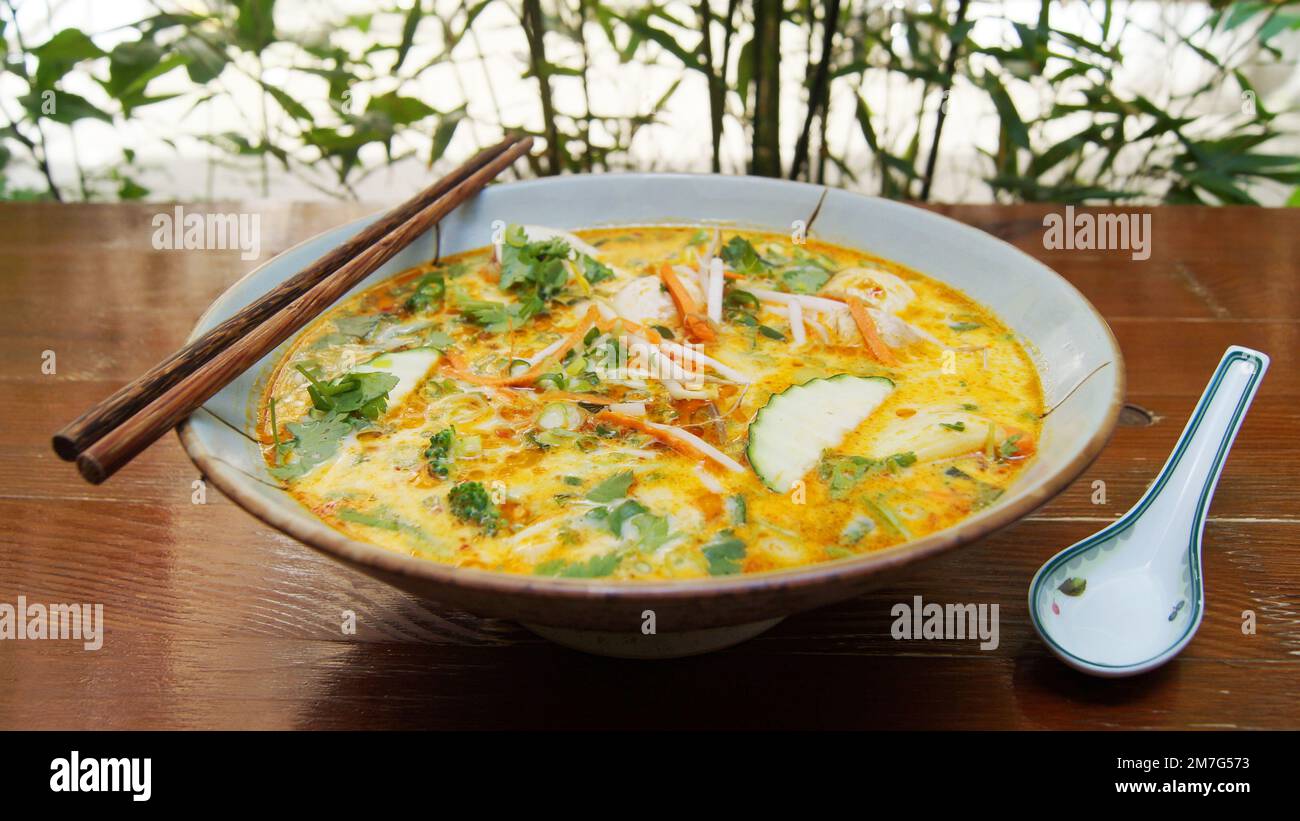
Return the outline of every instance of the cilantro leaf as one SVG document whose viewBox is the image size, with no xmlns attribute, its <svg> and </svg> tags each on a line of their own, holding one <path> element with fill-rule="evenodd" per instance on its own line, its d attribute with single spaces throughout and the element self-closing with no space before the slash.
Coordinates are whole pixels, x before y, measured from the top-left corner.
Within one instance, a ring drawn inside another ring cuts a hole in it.
<svg viewBox="0 0 1300 821">
<path fill-rule="evenodd" d="M 610 530 L 616 537 L 623 538 L 624 524 L 635 517 L 648 512 L 647 508 L 635 500 L 629 499 L 616 506 L 608 508 L 608 513 L 605 519 L 606 523 Z"/>
<path fill-rule="evenodd" d="M 746 548 L 743 542 L 734 536 L 732 530 L 723 530 L 708 543 L 702 547 L 702 552 L 708 562 L 708 570 L 711 575 L 730 575 L 742 572 L 742 561 L 746 555 Z"/>
<path fill-rule="evenodd" d="M 354 316 L 338 318 L 334 322 L 337 332 L 345 336 L 363 340 L 375 329 L 380 319 L 379 315 L 370 315 L 366 316 Z"/>
<path fill-rule="evenodd" d="M 827 483 L 829 496 L 834 499 L 843 499 L 861 482 L 870 475 L 886 472 L 892 473 L 899 469 L 909 467 L 916 462 L 917 458 L 913 452 L 909 451 L 891 455 L 882 459 L 875 459 L 853 455 L 824 454 L 819 467 L 818 476 Z"/>
<path fill-rule="evenodd" d="M 731 270 L 744 274 L 765 274 L 770 271 L 772 266 L 760 257 L 751 242 L 739 236 L 734 236 L 721 248 L 721 256 Z"/>
<path fill-rule="evenodd" d="M 418 283 L 415 290 L 405 303 L 406 309 L 413 313 L 424 312 L 434 305 L 443 301 L 446 291 L 445 277 L 440 273 L 430 273 L 423 276 Z"/>
<path fill-rule="evenodd" d="M 532 287 L 536 296 L 543 304 L 558 295 L 568 283 L 569 274 L 563 263 L 572 255 L 568 242 L 558 238 L 529 242 L 521 226 L 511 224 L 507 229 L 501 251 L 501 274 L 498 285 L 504 291 L 523 285 Z"/>
<path fill-rule="evenodd" d="M 615 274 L 611 268 L 597 260 L 584 254 L 580 256 L 580 261 L 584 278 L 591 284 L 597 284 L 603 281 L 614 278 Z"/>
<path fill-rule="evenodd" d="M 287 454 L 296 454 L 296 461 L 270 468 L 270 473 L 275 477 L 282 480 L 296 479 L 304 475 L 313 468 L 329 459 L 336 453 L 343 438 L 355 429 L 355 425 L 342 416 L 331 415 L 320 419 L 315 419 L 302 423 L 289 422 L 286 426 L 291 438 L 280 445 Z"/>
<path fill-rule="evenodd" d="M 824 268 L 808 263 L 804 263 L 781 271 L 781 279 L 787 290 L 794 293 L 811 294 L 819 290 L 830 278 L 830 273 Z"/>
<path fill-rule="evenodd" d="M 329 381 L 320 380 L 313 371 L 300 365 L 296 368 L 309 382 L 308 391 L 316 410 L 327 413 L 349 414 L 373 421 L 387 408 L 388 392 L 399 383 L 398 377 L 383 371 L 353 372 Z"/>
<path fill-rule="evenodd" d="M 457 301 L 457 306 L 463 314 L 492 333 L 500 333 L 519 328 L 529 319 L 541 311 L 543 304 L 534 296 L 530 296 L 517 303 L 504 303 L 492 301 L 463 298 Z"/>
<path fill-rule="evenodd" d="M 538 564 L 534 569 L 534 574 L 539 575 L 572 578 L 598 578 L 611 575 L 622 561 L 622 555 L 615 551 L 599 556 L 594 556 L 583 562 L 569 563 L 562 559 L 556 559 Z"/>
<path fill-rule="evenodd" d="M 625 497 L 633 481 L 633 473 L 630 469 L 616 474 L 598 484 L 586 494 L 586 498 L 591 501 L 601 503 L 607 503 Z"/>
</svg>

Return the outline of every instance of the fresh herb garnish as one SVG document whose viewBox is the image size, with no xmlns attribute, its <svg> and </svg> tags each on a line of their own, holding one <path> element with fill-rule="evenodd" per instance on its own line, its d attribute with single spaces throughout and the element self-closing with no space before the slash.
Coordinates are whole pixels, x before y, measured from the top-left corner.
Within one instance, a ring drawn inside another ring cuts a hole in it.
<svg viewBox="0 0 1300 821">
<path fill-rule="evenodd" d="M 588 500 L 599 503 L 606 503 L 626 497 L 634 478 L 631 469 L 616 474 L 598 484 L 585 495 Z"/>
<path fill-rule="evenodd" d="M 333 380 L 323 381 L 311 370 L 300 365 L 296 368 L 309 382 L 308 392 L 317 411 L 363 418 L 371 422 L 386 410 L 389 391 L 399 383 L 398 377 L 382 371 L 352 372 Z"/>
<path fill-rule="evenodd" d="M 531 294 L 543 305 L 561 293 L 568 282 L 569 274 L 564 264 L 571 256 L 570 245 L 562 239 L 554 238 L 530 243 L 521 225 L 509 225 L 506 230 L 501 251 L 501 276 L 498 284 L 502 290 L 519 289 L 531 290 Z"/>
<path fill-rule="evenodd" d="M 422 312 L 443 301 L 446 291 L 446 285 L 444 277 L 441 273 L 430 273 L 423 276 L 419 281 L 415 290 L 405 303 L 406 309 L 413 313 Z"/>
<path fill-rule="evenodd" d="M 964 432 L 966 429 L 966 425 L 962 420 L 955 423 L 939 423 L 940 427 L 944 428 L 950 431 L 959 432 Z"/>
<path fill-rule="evenodd" d="M 724 507 L 729 517 L 734 525 L 739 526 L 746 524 L 748 515 L 746 501 L 744 496 L 740 494 L 732 495 L 724 500 Z"/>
<path fill-rule="evenodd" d="M 456 301 L 457 308 L 472 321 L 482 326 L 491 333 L 500 333 L 517 329 L 543 309 L 543 304 L 536 296 L 528 295 L 519 302 L 507 303 L 458 297 Z"/>
<path fill-rule="evenodd" d="M 592 557 L 584 562 L 570 563 L 563 559 L 554 559 L 538 564 L 534 569 L 534 574 L 538 575 L 571 578 L 599 578 L 611 575 L 622 561 L 622 554 L 614 551 L 609 553 Z"/>
<path fill-rule="evenodd" d="M 1062 582 L 1058 587 L 1059 591 L 1068 596 L 1075 597 L 1082 595 L 1086 589 L 1086 579 L 1079 577 L 1071 577 Z"/>
<path fill-rule="evenodd" d="M 1016 443 L 1021 439 L 1021 434 L 1015 434 L 1003 441 L 998 447 L 998 458 L 1003 461 L 1011 459 L 1021 455 Z"/>
<path fill-rule="evenodd" d="M 353 431 L 366 427 L 386 409 L 389 391 L 399 382 L 397 377 L 384 372 L 350 373 L 334 380 L 322 381 L 312 370 L 299 365 L 297 369 L 309 382 L 308 391 L 313 403 L 312 416 L 305 421 L 287 423 L 285 427 L 291 438 L 280 442 L 277 420 L 273 420 L 277 464 L 268 471 L 275 477 L 284 481 L 299 478 L 334 455 L 345 437 Z M 291 453 L 297 458 L 289 463 L 282 460 Z"/>
<path fill-rule="evenodd" d="M 611 268 L 597 260 L 584 254 L 580 256 L 580 261 L 584 278 L 591 284 L 597 284 L 603 281 L 614 278 L 615 274 Z"/>
<path fill-rule="evenodd" d="M 786 290 L 794 293 L 811 294 L 816 292 L 830 279 L 831 275 L 827 270 L 820 266 L 806 262 L 781 270 L 780 276 Z"/>
<path fill-rule="evenodd" d="M 734 236 L 721 248 L 721 256 L 731 270 L 743 274 L 766 274 L 773 267 L 759 255 L 750 241 L 738 236 Z"/>
<path fill-rule="evenodd" d="M 278 448 L 284 455 L 295 454 L 297 460 L 272 467 L 269 472 L 276 478 L 286 480 L 299 478 L 334 455 L 343 439 L 358 426 L 342 415 L 329 415 L 324 417 L 300 423 L 290 422 L 285 426 L 290 436 L 288 440 L 279 443 Z"/>
<path fill-rule="evenodd" d="M 701 550 L 707 561 L 710 575 L 730 575 L 740 573 L 743 569 L 742 562 L 746 555 L 746 546 L 740 539 L 736 538 L 731 530 L 723 530 L 708 543 L 703 546 Z"/>
<path fill-rule="evenodd" d="M 364 315 L 338 318 L 334 322 L 337 332 L 341 335 L 363 341 L 377 326 L 380 319 L 380 315 Z"/>
<path fill-rule="evenodd" d="M 867 508 L 872 517 L 876 519 L 905 539 L 911 539 L 912 535 L 895 511 L 884 501 L 883 497 L 878 496 L 874 499 L 864 498 L 863 503 Z"/>
<path fill-rule="evenodd" d="M 895 454 L 881 459 L 852 455 L 824 454 L 819 466 L 819 477 L 827 483 L 829 495 L 834 499 L 843 499 L 861 482 L 870 475 L 886 472 L 890 472 L 909 467 L 918 460 L 912 451 Z"/>
</svg>

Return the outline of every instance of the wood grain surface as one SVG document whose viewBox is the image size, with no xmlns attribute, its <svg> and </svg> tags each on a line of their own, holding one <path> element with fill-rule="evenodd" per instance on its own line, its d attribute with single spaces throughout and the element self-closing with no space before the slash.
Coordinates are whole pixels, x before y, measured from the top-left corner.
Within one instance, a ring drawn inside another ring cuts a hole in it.
<svg viewBox="0 0 1300 821">
<path fill-rule="evenodd" d="M 1300 728 L 1300 372 L 1295 351 L 1300 341 L 1300 210 L 1155 208 L 1151 259 L 1133 262 L 1126 252 L 1043 250 L 1043 206 L 942 206 L 935 209 L 1002 237 L 1061 272 L 1106 315 L 1126 355 L 1132 411 L 1099 460 L 1058 499 L 1008 530 L 928 564 L 887 590 L 791 618 L 754 641 L 708 656 L 664 662 L 629 662 L 587 656 L 552 645 L 513 624 L 479 618 L 412 598 L 353 572 L 259 523 L 209 487 L 204 504 L 194 504 L 196 472 L 173 436 L 162 440 L 102 487 L 88 486 L 49 450 L 52 432 L 178 347 L 205 306 L 252 265 L 234 251 L 154 251 L 151 218 L 172 206 L 0 204 L 0 521 L 0 602 L 102 602 L 107 629 L 103 649 L 89 653 L 74 641 L 0 641 L 0 728 L 498 728 L 502 727 L 1057 728 Z M 1208 607 L 1200 633 L 1177 660 L 1153 674 L 1121 682 L 1093 680 L 1065 668 L 1039 643 L 1027 619 L 1026 584 L 1043 559 L 1126 511 L 1156 474 L 1223 350 L 1235 343 L 1270 353 L 1274 362 L 1225 468 L 1207 526 L 1205 568 Z M 1001 645 L 989 652 L 969 641 L 894 641 L 890 608 L 917 595 L 937 603 L 998 603 Z M 187 210 L 258 213 L 264 259 L 321 230 L 375 209 L 355 205 L 242 202 L 187 206 Z M 1106 504 L 1092 503 L 1094 480 L 1106 482 Z M 345 610 L 356 614 L 355 636 L 341 630 Z M 57 355 L 56 374 L 42 373 L 45 351 Z M 1241 631 L 1244 611 L 1256 614 L 1255 634 Z"/>
</svg>

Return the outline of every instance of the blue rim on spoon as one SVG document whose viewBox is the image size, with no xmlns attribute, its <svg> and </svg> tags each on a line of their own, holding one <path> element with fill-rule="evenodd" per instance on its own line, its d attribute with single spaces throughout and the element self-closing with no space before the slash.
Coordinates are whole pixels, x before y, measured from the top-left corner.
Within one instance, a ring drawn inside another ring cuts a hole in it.
<svg viewBox="0 0 1300 821">
<path fill-rule="evenodd" d="M 1204 590 L 1200 564 L 1203 530 L 1209 504 L 1228 452 L 1270 361 L 1265 354 L 1235 345 L 1227 350 L 1158 478 L 1129 512 L 1100 532 L 1064 550 L 1043 565 L 1030 583 L 1028 599 L 1031 619 L 1038 634 L 1057 656 L 1074 668 L 1095 675 L 1117 678 L 1152 670 L 1174 657 L 1191 639 L 1203 618 Z M 1187 620 L 1182 632 L 1170 641 L 1162 625 L 1150 626 L 1151 613 L 1160 612 L 1160 605 L 1132 601 L 1136 586 L 1154 590 L 1152 566 L 1163 559 L 1168 566 L 1176 549 L 1182 567 L 1182 596 L 1163 619 L 1170 624 L 1183 614 Z M 1104 592 L 1095 591 L 1091 606 L 1072 614 L 1084 623 L 1063 624 L 1058 590 L 1071 600 L 1088 596 L 1087 579 L 1076 579 L 1065 571 L 1093 564 L 1094 577 L 1117 583 Z M 1145 640 L 1162 648 L 1140 659 L 1118 661 L 1112 657 Z M 1139 523 L 1157 537 L 1129 546 Z M 1187 512 L 1189 491 L 1198 490 L 1189 522 L 1179 523 L 1178 516 Z M 1234 391 L 1236 401 L 1230 412 L 1220 405 L 1206 422 L 1218 396 L 1231 403 Z M 1196 460 L 1213 447 L 1213 458 L 1201 466 Z M 1124 555 L 1130 566 L 1114 558 L 1126 544 L 1128 548 Z M 1187 534 L 1182 549 L 1175 540 L 1179 531 Z M 1085 657 L 1079 646 L 1088 646 L 1093 657 Z M 1103 554 L 1110 554 L 1112 561 L 1102 564 Z M 1156 501 L 1162 501 L 1162 509 L 1151 510 Z M 1163 535 L 1170 535 L 1164 546 L 1158 543 Z M 1133 564 L 1133 555 L 1146 561 Z M 1149 613 L 1135 614 L 1145 606 Z"/>
</svg>

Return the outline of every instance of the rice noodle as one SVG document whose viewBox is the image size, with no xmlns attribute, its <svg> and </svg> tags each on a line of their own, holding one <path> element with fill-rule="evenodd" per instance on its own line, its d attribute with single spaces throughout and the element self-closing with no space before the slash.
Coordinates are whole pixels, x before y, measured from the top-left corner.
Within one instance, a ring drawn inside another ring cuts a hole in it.
<svg viewBox="0 0 1300 821">
<path fill-rule="evenodd" d="M 829 299 L 803 294 L 794 294 L 753 287 L 747 284 L 741 284 L 743 288 L 760 299 L 772 302 L 777 302 L 788 305 L 792 302 L 797 302 L 804 308 L 824 313 L 831 313 L 849 310 L 844 303 Z"/>
<path fill-rule="evenodd" d="M 710 264 L 707 294 L 707 317 L 714 322 L 722 322 L 722 304 L 724 277 L 722 260 L 713 257 Z"/>
<path fill-rule="evenodd" d="M 704 470 L 696 471 L 695 475 L 704 486 L 713 493 L 721 495 L 725 492 L 725 488 L 712 474 Z"/>
<path fill-rule="evenodd" d="M 646 416 L 646 404 L 643 402 L 619 402 L 617 403 L 612 403 L 607 407 L 612 411 L 632 416 Z"/>
<path fill-rule="evenodd" d="M 732 472 L 744 472 L 745 468 L 736 461 L 702 439 L 678 427 L 647 421 L 645 425 L 661 432 L 665 435 L 685 443 L 692 448 L 708 456 L 724 468 Z"/>
<path fill-rule="evenodd" d="M 795 301 L 791 301 L 788 306 L 789 319 L 792 333 L 793 347 L 798 348 L 803 346 L 806 342 L 806 336 L 801 303 Z"/>
</svg>

